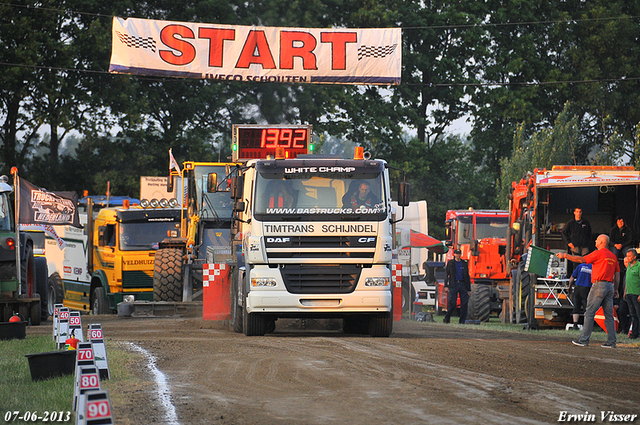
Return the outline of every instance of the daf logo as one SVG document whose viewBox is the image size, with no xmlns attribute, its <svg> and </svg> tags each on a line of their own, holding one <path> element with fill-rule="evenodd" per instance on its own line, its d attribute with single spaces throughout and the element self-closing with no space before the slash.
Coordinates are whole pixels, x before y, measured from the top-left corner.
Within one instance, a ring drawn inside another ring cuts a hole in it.
<svg viewBox="0 0 640 425">
<path fill-rule="evenodd" d="M 358 240 L 359 243 L 368 243 L 373 242 L 377 239 L 374 237 L 360 237 Z"/>
<path fill-rule="evenodd" d="M 266 240 L 269 243 L 286 243 L 290 242 L 290 238 L 286 237 L 267 237 Z"/>
</svg>

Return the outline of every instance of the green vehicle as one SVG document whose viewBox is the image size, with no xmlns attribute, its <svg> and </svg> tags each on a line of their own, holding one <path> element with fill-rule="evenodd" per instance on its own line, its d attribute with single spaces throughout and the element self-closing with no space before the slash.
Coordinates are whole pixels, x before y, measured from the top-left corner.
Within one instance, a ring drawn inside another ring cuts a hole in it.
<svg viewBox="0 0 640 425">
<path fill-rule="evenodd" d="M 41 304 L 40 293 L 46 293 L 46 259 L 34 257 L 34 241 L 29 232 L 16 232 L 15 218 L 13 214 L 11 195 L 14 191 L 13 187 L 9 184 L 7 176 L 0 176 L 0 321 L 5 322 L 15 313 L 19 315 L 23 321 L 27 321 L 32 325 L 39 325 L 46 317 L 42 317 L 42 312 L 47 310 Z M 44 274 L 36 272 L 44 266 Z M 15 266 L 20 263 L 20 270 Z"/>
</svg>

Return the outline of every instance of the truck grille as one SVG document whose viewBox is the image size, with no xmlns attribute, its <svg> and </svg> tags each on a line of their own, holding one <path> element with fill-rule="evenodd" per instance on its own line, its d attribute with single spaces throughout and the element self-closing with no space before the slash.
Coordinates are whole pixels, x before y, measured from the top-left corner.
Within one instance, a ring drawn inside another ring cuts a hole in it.
<svg viewBox="0 0 640 425">
<path fill-rule="evenodd" d="M 360 276 L 361 268 L 353 265 L 328 265 L 284 265 L 280 270 L 286 287 L 289 293 L 304 294 L 343 294 L 353 292 Z"/>
<path fill-rule="evenodd" d="M 266 237 L 265 242 L 266 248 L 280 248 L 284 247 L 291 248 L 352 248 L 356 247 L 361 248 L 375 248 L 376 242 L 375 236 L 372 240 L 360 241 L 361 237 L 345 236 L 290 236 L 285 242 L 282 238 L 274 237 Z"/>
<path fill-rule="evenodd" d="M 275 237 L 265 237 L 265 246 L 270 260 L 285 259 L 359 259 L 370 259 L 374 258 L 377 239 L 376 237 L 332 236 L 292 236 L 287 238 Z"/>
<path fill-rule="evenodd" d="M 149 275 L 142 271 L 123 271 L 123 275 L 122 284 L 123 288 L 153 288 L 153 277 Z"/>
</svg>

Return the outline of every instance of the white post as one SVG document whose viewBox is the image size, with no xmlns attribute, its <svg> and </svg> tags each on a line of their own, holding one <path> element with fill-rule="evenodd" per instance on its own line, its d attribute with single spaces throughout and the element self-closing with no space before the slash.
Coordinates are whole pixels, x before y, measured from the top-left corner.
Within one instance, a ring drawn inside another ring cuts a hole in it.
<svg viewBox="0 0 640 425">
<path fill-rule="evenodd" d="M 11 171 L 14 175 L 15 206 L 15 212 L 14 210 L 15 219 L 16 257 L 16 273 L 18 284 L 18 294 L 22 296 L 21 273 L 21 262 L 20 251 L 21 247 L 19 229 L 19 216 L 20 194 L 18 171 L 17 167 L 13 167 Z"/>
</svg>

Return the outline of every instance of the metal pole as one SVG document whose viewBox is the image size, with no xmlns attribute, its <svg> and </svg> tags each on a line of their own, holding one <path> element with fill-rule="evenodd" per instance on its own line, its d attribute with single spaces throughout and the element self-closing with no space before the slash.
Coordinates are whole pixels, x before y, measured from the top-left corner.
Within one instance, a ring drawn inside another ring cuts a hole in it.
<svg viewBox="0 0 640 425">
<path fill-rule="evenodd" d="M 16 257 L 16 273 L 18 284 L 18 294 L 22 296 L 21 273 L 21 256 L 20 258 L 21 243 L 19 229 L 19 220 L 20 190 L 19 183 L 18 170 L 15 166 L 10 170 L 14 176 L 15 206 L 14 211 L 15 219 Z"/>
<path fill-rule="evenodd" d="M 107 185 L 106 202 L 106 207 L 108 208 L 110 205 L 110 182 L 109 180 Z"/>
</svg>

